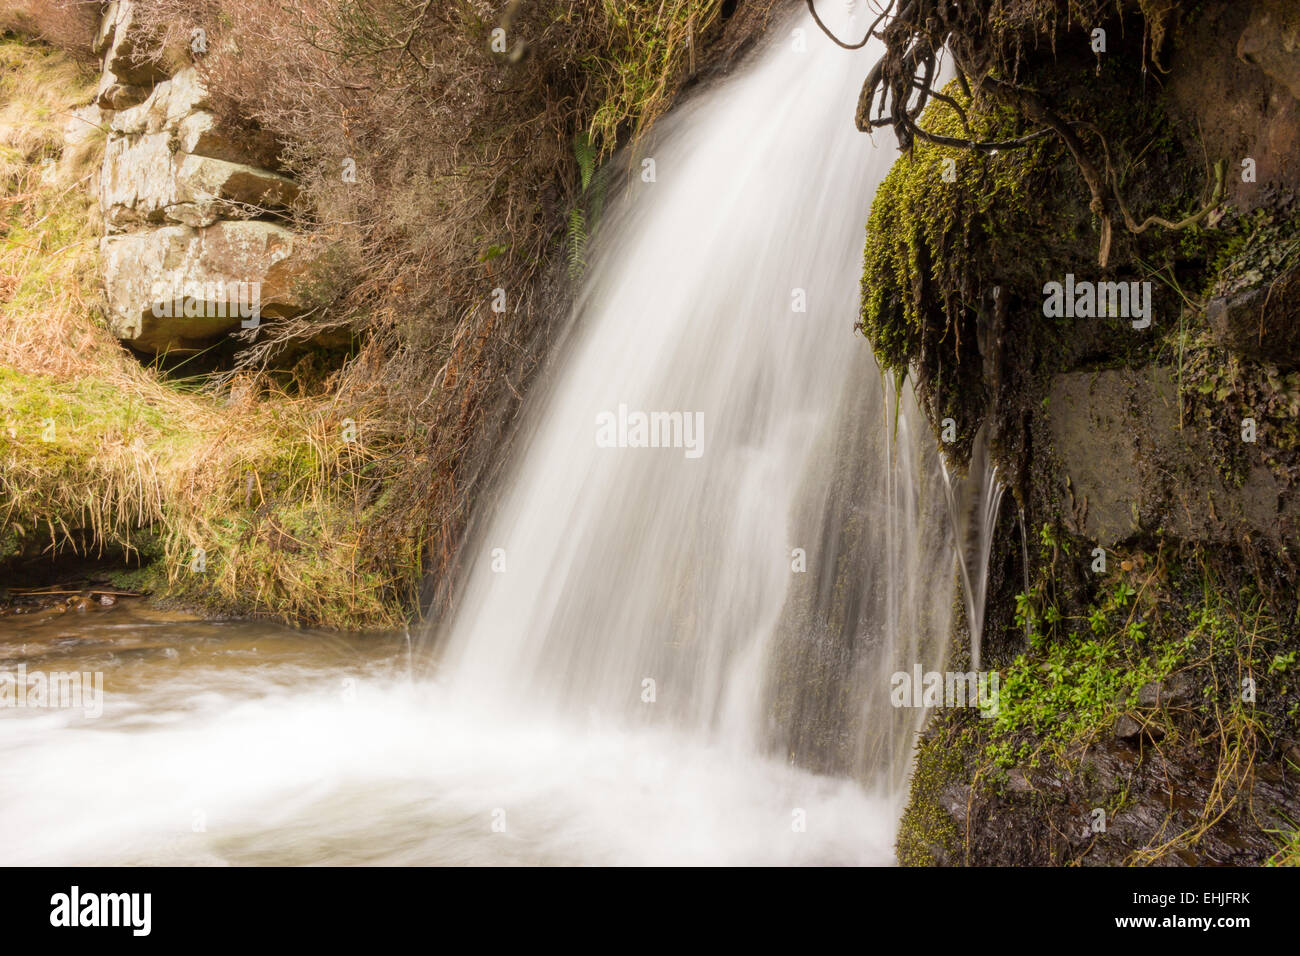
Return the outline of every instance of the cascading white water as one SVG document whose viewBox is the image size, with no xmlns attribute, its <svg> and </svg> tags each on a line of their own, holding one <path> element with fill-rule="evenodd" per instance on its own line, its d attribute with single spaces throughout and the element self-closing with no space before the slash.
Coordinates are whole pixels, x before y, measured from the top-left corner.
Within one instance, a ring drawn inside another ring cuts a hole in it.
<svg viewBox="0 0 1300 956">
<path fill-rule="evenodd" d="M 408 674 L 405 646 L 340 647 L 265 629 L 236 641 L 207 625 L 98 633 L 86 654 L 108 671 L 104 717 L 92 722 L 68 712 L 23 715 L 0 722 L 0 859 L 7 862 L 888 863 L 921 709 L 890 706 L 891 673 L 943 666 L 954 575 L 937 454 L 907 389 L 896 397 L 856 335 L 859 255 L 872 191 L 896 156 L 852 127 L 858 87 L 875 51 L 841 52 L 804 16 L 780 28 L 743 71 L 674 111 L 642 153 L 654 160 L 655 182 L 642 182 L 638 160 L 594 238 L 588 277 L 563 348 L 529 400 L 515 456 L 496 501 L 482 501 L 454 613 L 437 634 L 439 667 L 431 680 Z M 702 413 L 699 457 L 684 448 L 597 447 L 597 417 L 627 411 Z M 3 655 L 53 667 L 68 651 L 21 637 Z"/>
<path fill-rule="evenodd" d="M 471 539 L 478 555 L 440 642 L 446 674 L 466 702 L 610 722 L 671 726 L 739 753 L 770 753 L 780 745 L 803 764 L 858 776 L 896 797 L 919 715 L 889 711 L 889 674 L 920 661 L 941 665 L 935 636 L 947 633 L 952 562 L 934 512 L 936 461 L 908 393 L 897 417 L 864 341 L 854 338 L 862 234 L 873 190 L 898 155 L 891 144 L 874 144 L 852 126 L 858 87 L 878 48 L 846 55 L 803 17 L 776 34 L 744 77 L 721 85 L 672 115 L 642 152 L 654 164 L 655 180 L 647 183 L 637 162 L 604 224 L 570 339 L 523 423 L 524 447 L 495 509 Z M 604 447 L 599 426 L 637 413 L 678 413 L 703 425 L 699 448 Z"/>
</svg>

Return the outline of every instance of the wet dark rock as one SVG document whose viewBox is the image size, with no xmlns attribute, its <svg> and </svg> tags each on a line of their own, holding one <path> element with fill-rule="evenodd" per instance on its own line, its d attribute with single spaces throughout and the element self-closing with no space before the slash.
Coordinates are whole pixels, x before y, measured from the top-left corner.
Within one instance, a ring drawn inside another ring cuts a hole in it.
<svg viewBox="0 0 1300 956">
<path fill-rule="evenodd" d="M 1115 737 L 1120 740 L 1136 744 L 1142 737 L 1154 741 L 1160 740 L 1165 734 L 1164 729 L 1157 723 L 1140 714 L 1128 713 L 1121 716 L 1117 721 L 1115 727 Z"/>
<path fill-rule="evenodd" d="M 966 788 L 959 786 L 952 786 L 944 790 L 940 798 L 941 805 L 951 818 L 959 823 L 964 823 L 966 819 L 968 806 Z"/>
<path fill-rule="evenodd" d="M 1013 792 L 1031 792 L 1033 787 L 1024 771 L 1018 768 L 1013 768 L 1008 775 L 1008 788 Z"/>
<path fill-rule="evenodd" d="M 1246 212 L 1269 202 L 1273 187 L 1290 194 L 1300 172 L 1300 102 L 1286 80 L 1294 80 L 1295 50 L 1287 51 L 1280 42 L 1283 37 L 1263 22 L 1271 10 L 1295 6 L 1292 0 L 1235 0 L 1208 4 L 1189 25 L 1171 61 L 1172 73 L 1167 77 L 1170 112 L 1195 133 L 1195 150 L 1205 149 L 1211 156 L 1233 157 L 1234 167 L 1246 156 L 1257 161 L 1257 180 L 1246 183 L 1239 174 L 1227 176 L 1227 198 L 1237 208 Z"/>
<path fill-rule="evenodd" d="M 1055 376 L 1048 399 L 1051 439 L 1063 473 L 1061 494 L 1067 529 L 1109 548 L 1141 532 L 1162 528 L 1165 533 L 1191 540 L 1228 542 L 1243 534 L 1282 545 L 1300 532 L 1300 505 L 1267 466 L 1255 465 L 1239 485 L 1227 482 L 1214 464 L 1212 439 L 1201 425 L 1180 420 L 1177 382 L 1170 368 L 1151 366 L 1147 368 L 1073 372 Z"/>
<path fill-rule="evenodd" d="M 1130 741 L 1136 740 L 1141 735 L 1143 728 L 1142 722 L 1128 714 L 1124 714 L 1117 721 L 1115 727 L 1115 737 L 1121 740 Z"/>
<path fill-rule="evenodd" d="M 1223 347 L 1251 360 L 1268 362 L 1287 367 L 1300 363 L 1300 269 L 1293 269 L 1269 282 L 1264 282 L 1241 291 L 1211 299 L 1207 306 L 1207 316 L 1216 342 Z"/>
<path fill-rule="evenodd" d="M 1257 66 L 1273 79 L 1287 88 L 1295 98 L 1300 99 L 1300 7 L 1292 0 L 1258 0 L 1251 6 L 1249 19 L 1237 45 L 1237 55 L 1240 60 Z"/>
<path fill-rule="evenodd" d="M 1180 672 L 1172 675 L 1162 682 L 1152 682 L 1145 685 L 1138 691 L 1137 702 L 1139 707 L 1154 708 L 1180 707 L 1189 704 L 1194 700 L 1197 687 L 1195 680 L 1188 674 Z"/>
</svg>

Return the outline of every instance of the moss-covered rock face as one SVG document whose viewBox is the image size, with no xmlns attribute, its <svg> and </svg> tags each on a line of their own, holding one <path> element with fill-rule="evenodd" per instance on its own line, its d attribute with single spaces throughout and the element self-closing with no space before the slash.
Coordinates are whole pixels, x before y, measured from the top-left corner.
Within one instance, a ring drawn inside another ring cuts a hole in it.
<svg viewBox="0 0 1300 956">
<path fill-rule="evenodd" d="M 862 328 L 885 368 L 911 371 L 934 421 L 952 417 L 959 437 L 944 449 L 958 466 L 966 460 L 974 433 L 995 406 L 994 435 L 1018 492 L 1024 491 L 1019 461 L 1026 450 L 1010 420 L 1028 413 L 1028 395 L 1044 391 L 1052 373 L 1073 368 L 1135 363 L 1151 354 L 1156 336 L 1137 334 L 1122 315 L 1085 319 L 1044 316 L 1045 285 L 1072 277 L 1089 282 L 1151 281 L 1152 312 L 1162 326 L 1181 310 L 1176 286 L 1204 264 L 1205 244 L 1200 231 L 1115 233 L 1102 268 L 1100 227 L 1078 168 L 1056 138 L 1045 134 L 1018 148 L 978 151 L 921 142 L 899 161 L 879 189 L 869 217 L 862 283 Z M 1199 151 L 1183 140 L 1161 97 L 1133 95 L 1147 83 L 1138 46 L 1111 22 L 1111 53 L 1099 60 L 1088 52 L 1087 33 L 1063 30 L 1055 57 L 1046 50 L 1021 62 L 1021 82 L 1042 91 L 1082 129 L 1101 131 L 1091 141 L 1099 153 L 1102 135 L 1133 215 L 1180 218 L 1200 206 L 1208 178 Z M 948 104 L 932 101 L 922 123 L 934 134 L 991 142 L 1012 140 L 1034 130 L 1005 106 L 982 96 L 973 101 L 952 83 L 945 92 L 962 108 L 966 121 Z M 1173 277 L 1174 283 L 1151 280 L 1157 272 Z M 1140 21 L 1126 25 L 1141 34 Z"/>
<path fill-rule="evenodd" d="M 1097 166 L 1113 168 L 1124 210 L 1112 199 L 1113 235 L 1103 267 L 1100 223 L 1076 164 L 1054 135 L 1032 140 L 1025 149 L 976 152 L 919 142 L 880 186 L 868 224 L 862 288 L 862 327 L 884 367 L 912 374 L 937 434 L 951 417 L 959 437 L 943 450 L 960 467 L 981 423 L 1028 528 L 1029 568 L 1022 567 L 1020 533 L 1008 507 L 995 536 L 984 638 L 986 665 L 1002 672 L 999 718 L 940 712 L 919 744 L 912 794 L 897 845 L 904 864 L 1252 862 L 1293 859 L 1300 732 L 1300 693 L 1293 672 L 1300 642 L 1294 550 L 1300 539 L 1300 347 L 1291 290 L 1300 280 L 1300 239 L 1295 200 L 1300 103 L 1283 81 L 1282 40 L 1268 34 L 1273 1 L 1121 4 L 1085 11 L 1025 1 L 987 22 L 984 46 L 1016 49 L 1015 77 L 1066 119 Z M 1137 327 L 1122 314 L 1079 319 L 1044 314 L 1048 282 L 1066 284 L 1071 281 L 1150 283 L 1150 325 Z M 994 141 L 1025 135 L 1034 128 L 996 103 L 948 89 L 966 115 L 932 101 L 922 125 L 942 135 Z M 1140 227 L 1151 216 L 1182 222 L 1220 193 L 1227 199 L 1186 228 Z M 1236 56 L 1245 34 L 1267 63 L 1268 70 Z M 1092 28 L 1106 29 L 1106 53 L 1090 50 Z"/>
<path fill-rule="evenodd" d="M 997 717 L 988 720 L 962 710 L 941 711 L 919 743 L 910 801 L 899 829 L 898 854 L 903 864 L 1244 864 L 1291 859 L 1300 804 L 1297 663 L 1300 643 L 1286 613 L 1277 612 L 1277 583 L 1241 566 L 1244 555 L 1222 556 L 1191 548 L 1129 549 L 1113 556 L 1116 567 L 1101 586 L 1081 585 L 1077 545 L 1042 528 L 1038 574 L 1028 594 L 1019 595 L 1016 627 L 1028 635 L 1022 650 L 1000 663 L 1002 676 Z"/>
<path fill-rule="evenodd" d="M 959 787 L 954 787 L 954 782 L 967 778 L 970 772 L 966 751 L 953 743 L 952 735 L 947 728 L 939 724 L 920 740 L 917 762 L 912 778 L 910 798 L 899 827 L 896 849 L 899 862 L 906 866 L 932 866 L 955 865 L 965 862 L 965 835 L 957 823 L 965 816 L 960 805 L 963 796 Z"/>
<path fill-rule="evenodd" d="M 883 367 L 900 373 L 916 367 L 936 418 L 952 417 L 958 426 L 960 458 L 964 458 L 983 415 L 985 395 L 977 330 L 982 316 L 987 324 L 1000 304 L 1004 285 L 1009 299 L 1014 285 L 1032 285 L 1040 253 L 1021 259 L 993 259 L 986 254 L 993 249 L 1025 248 L 1041 229 L 1043 201 L 1057 173 L 1049 160 L 1050 144 L 1042 138 L 1024 150 L 991 155 L 922 143 L 895 166 L 878 190 L 868 224 L 862 284 L 862 327 Z M 999 140 L 1013 135 L 1015 118 L 1002 111 L 976 112 L 969 135 L 954 110 L 936 101 L 926 112 L 926 128 L 943 135 Z M 945 92 L 969 111 L 972 104 L 953 82 Z M 1079 232 L 1083 223 L 1073 223 L 1070 231 Z"/>
</svg>

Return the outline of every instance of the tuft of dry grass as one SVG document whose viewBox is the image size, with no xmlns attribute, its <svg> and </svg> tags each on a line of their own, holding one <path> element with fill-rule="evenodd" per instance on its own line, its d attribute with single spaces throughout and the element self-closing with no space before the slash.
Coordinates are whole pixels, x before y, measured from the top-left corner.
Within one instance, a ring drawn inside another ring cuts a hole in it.
<svg viewBox="0 0 1300 956">
<path fill-rule="evenodd" d="M 263 375 L 241 374 L 220 397 L 199 390 L 197 382 L 166 380 L 123 350 L 101 320 L 97 207 L 86 180 L 95 178 L 103 140 L 84 162 L 86 174 L 67 185 L 49 176 L 47 159 L 58 163 L 63 126 L 71 109 L 89 100 L 95 78 L 59 52 L 9 41 L 0 44 L 0 147 L 6 159 L 0 243 L 0 560 L 120 549 L 151 566 L 146 585 L 216 609 L 270 615 L 311 624 L 339 627 L 392 626 L 402 621 L 420 575 L 419 544 L 408 529 L 374 528 L 375 491 L 367 472 L 387 448 L 385 432 L 372 426 L 364 405 L 350 408 L 351 424 L 326 398 L 288 394 Z"/>
<path fill-rule="evenodd" d="M 92 45 L 98 29 L 102 4 L 99 0 L 0 0 L 0 34 L 15 34 L 40 41 L 63 51 L 83 64 L 94 63 Z"/>
</svg>

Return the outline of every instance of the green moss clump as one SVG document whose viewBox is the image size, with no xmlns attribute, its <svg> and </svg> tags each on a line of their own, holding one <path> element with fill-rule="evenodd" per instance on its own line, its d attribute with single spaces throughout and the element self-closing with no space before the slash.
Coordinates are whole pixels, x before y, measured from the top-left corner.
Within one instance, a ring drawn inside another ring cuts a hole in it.
<svg viewBox="0 0 1300 956">
<path fill-rule="evenodd" d="M 1059 146 L 1044 136 L 1023 148 L 987 153 L 917 141 L 910 154 L 899 159 L 876 191 L 867 226 L 861 285 L 860 325 L 882 367 L 899 375 L 909 371 L 920 386 L 934 427 L 949 416 L 957 423 L 958 441 L 948 448 L 963 461 L 989 403 L 978 342 L 980 319 L 1040 288 L 1061 241 L 1041 242 L 1048 218 L 1046 199 L 1059 191 Z M 969 130 L 953 108 L 934 100 L 924 113 L 923 126 L 935 134 L 995 142 L 1022 135 L 1021 125 L 1008 111 L 986 103 L 974 104 L 952 83 L 945 90 L 969 116 Z M 1080 244 L 1089 224 L 1057 212 L 1052 229 Z"/>
<path fill-rule="evenodd" d="M 989 308 L 994 277 L 986 253 L 992 245 L 1014 242 L 1028 231 L 1037 201 L 1029 192 L 1033 171 L 1042 168 L 1053 146 L 1043 137 L 1025 148 L 990 154 L 918 141 L 909 155 L 896 163 L 877 191 L 868 222 L 863 271 L 861 327 L 885 368 L 905 370 L 926 346 L 945 345 L 955 353 L 960 347 L 964 313 Z M 972 113 L 970 100 L 952 83 L 945 92 L 961 104 L 973 121 L 971 130 L 964 129 L 956 112 L 937 100 L 927 108 L 921 125 L 939 135 L 995 141 L 1017 135 L 1017 124 L 1011 114 L 995 109 Z"/>
<path fill-rule="evenodd" d="M 911 781 L 909 801 L 900 822 L 896 844 L 897 859 L 903 866 L 952 865 L 960 861 L 963 853 L 964 838 L 951 815 L 942 804 L 942 795 L 946 786 L 969 779 L 966 742 L 960 731 L 943 721 L 918 741 L 915 765 Z"/>
</svg>

